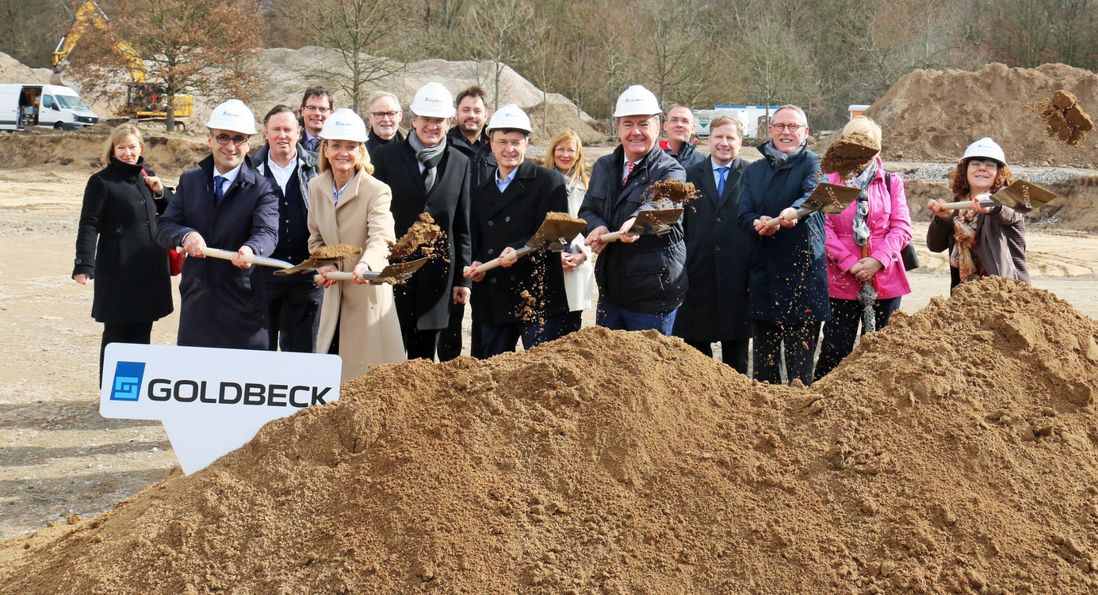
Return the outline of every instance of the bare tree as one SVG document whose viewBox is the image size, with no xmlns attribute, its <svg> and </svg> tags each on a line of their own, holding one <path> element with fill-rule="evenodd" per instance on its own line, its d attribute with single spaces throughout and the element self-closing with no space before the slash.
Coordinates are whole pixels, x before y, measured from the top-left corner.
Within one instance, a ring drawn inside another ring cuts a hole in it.
<svg viewBox="0 0 1098 595">
<path fill-rule="evenodd" d="M 521 62 L 529 50 L 530 44 L 530 33 L 534 20 L 534 13 L 529 3 L 522 0 L 503 0 L 498 2 L 487 2 L 477 5 L 466 16 L 464 31 L 464 38 L 469 54 L 478 59 L 491 61 L 492 65 L 491 73 L 493 98 L 493 106 L 499 107 L 502 73 L 507 66 Z"/>
</svg>

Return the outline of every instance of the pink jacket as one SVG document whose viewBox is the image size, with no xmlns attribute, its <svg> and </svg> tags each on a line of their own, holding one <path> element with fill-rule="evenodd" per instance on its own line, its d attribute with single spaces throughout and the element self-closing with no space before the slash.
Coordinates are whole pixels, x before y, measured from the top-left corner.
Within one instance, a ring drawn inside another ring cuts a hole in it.
<svg viewBox="0 0 1098 595">
<path fill-rule="evenodd" d="M 879 299 L 889 299 L 905 295 L 911 291 L 900 255 L 901 250 L 910 242 L 912 236 L 910 218 L 902 178 L 896 174 L 891 175 L 891 190 L 886 189 L 885 173 L 881 159 L 877 157 L 877 171 L 868 188 L 870 237 L 868 254 L 883 264 L 884 268 L 875 275 L 872 282 Z M 862 284 L 848 272 L 862 257 L 861 248 L 855 243 L 853 235 L 853 220 L 857 205 L 855 200 L 842 213 L 825 216 L 827 265 L 830 298 L 856 300 Z M 828 183 L 843 184 L 836 173 L 827 174 Z"/>
</svg>

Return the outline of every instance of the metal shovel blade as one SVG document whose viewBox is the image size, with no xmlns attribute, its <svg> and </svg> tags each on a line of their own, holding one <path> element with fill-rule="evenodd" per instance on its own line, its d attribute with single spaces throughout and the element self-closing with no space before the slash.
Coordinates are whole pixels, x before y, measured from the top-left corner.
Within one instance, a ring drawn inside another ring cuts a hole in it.
<svg viewBox="0 0 1098 595">
<path fill-rule="evenodd" d="M 362 277 L 372 281 L 385 282 L 400 282 L 409 278 L 425 264 L 430 259 L 424 257 L 412 261 L 390 264 L 385 267 L 380 271 L 367 273 Z"/>
<path fill-rule="evenodd" d="M 819 183 L 803 204 L 802 208 L 829 214 L 841 213 L 850 203 L 857 199 L 861 191 L 857 188 L 827 183 Z"/>
<path fill-rule="evenodd" d="M 582 219 L 571 217 L 566 213 L 548 212 L 545 219 L 530 239 L 526 242 L 526 246 L 536 250 L 543 249 L 556 252 L 562 251 L 576 235 L 584 231 L 587 223 Z"/>
<path fill-rule="evenodd" d="M 683 208 L 673 208 L 675 209 L 644 210 L 639 212 L 629 233 L 636 235 L 649 234 L 662 235 L 671 231 L 674 224 L 678 222 L 681 217 L 683 212 Z"/>
<path fill-rule="evenodd" d="M 311 257 L 290 268 L 279 270 L 274 272 L 275 275 L 288 275 L 305 272 L 309 272 L 326 265 L 335 264 L 343 260 L 345 257 L 321 258 L 317 258 Z"/>
<path fill-rule="evenodd" d="M 1043 206 L 1056 198 L 1056 194 L 1035 184 L 1019 180 L 1017 180 L 996 192 L 992 196 L 993 200 L 1011 208 L 1025 210 L 1029 210 Z"/>
</svg>

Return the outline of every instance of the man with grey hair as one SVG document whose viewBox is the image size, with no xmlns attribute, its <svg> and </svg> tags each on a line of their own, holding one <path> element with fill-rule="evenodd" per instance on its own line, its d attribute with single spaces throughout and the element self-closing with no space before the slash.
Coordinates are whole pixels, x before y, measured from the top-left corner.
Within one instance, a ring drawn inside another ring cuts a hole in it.
<svg viewBox="0 0 1098 595">
<path fill-rule="evenodd" d="M 813 380 L 813 365 L 821 324 L 831 317 L 826 273 L 824 215 L 817 212 L 798 220 L 795 214 L 819 183 L 820 165 L 818 156 L 806 147 L 809 130 L 805 113 L 799 106 L 787 105 L 777 110 L 769 127 L 770 140 L 757 147 L 764 157 L 747 166 L 738 217 L 741 228 L 753 238 L 754 247 L 749 276 L 749 314 L 752 325 L 753 376 L 756 380 L 776 384 L 781 383 L 781 365 L 784 360 L 786 382 L 798 378 L 807 385 Z M 768 227 L 767 222 L 776 217 L 780 225 Z"/>
<path fill-rule="evenodd" d="M 402 118 L 402 111 L 399 99 L 392 93 L 385 91 L 375 92 L 369 99 L 368 104 L 367 122 L 369 126 L 369 133 L 366 145 L 367 151 L 372 157 L 376 149 L 394 140 L 398 142 L 403 141 L 404 137 L 399 128 Z"/>
</svg>

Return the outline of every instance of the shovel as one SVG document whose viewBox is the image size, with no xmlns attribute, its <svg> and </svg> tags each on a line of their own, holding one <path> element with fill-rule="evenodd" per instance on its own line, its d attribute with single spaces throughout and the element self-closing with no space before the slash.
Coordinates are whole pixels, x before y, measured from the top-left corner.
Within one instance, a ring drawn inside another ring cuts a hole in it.
<svg viewBox="0 0 1098 595">
<path fill-rule="evenodd" d="M 409 278 L 427 262 L 429 258 L 425 257 L 406 262 L 386 265 L 381 271 L 373 271 L 365 273 L 362 278 L 374 284 L 383 283 L 399 283 Z M 336 281 L 343 281 L 352 280 L 353 276 L 351 272 L 336 271 L 327 274 L 328 279 Z M 317 275 L 314 280 L 319 282 L 322 278 Z"/>
<path fill-rule="evenodd" d="M 640 211 L 628 233 L 632 235 L 652 234 L 657 235 L 662 235 L 670 232 L 674 224 L 678 222 L 683 212 L 683 208 L 674 208 L 672 209 L 650 210 Z M 606 243 L 619 241 L 623 232 L 617 231 L 604 234 L 598 240 Z"/>
<path fill-rule="evenodd" d="M 274 275 L 278 275 L 282 276 L 305 272 L 313 271 L 323 266 L 334 264 L 343 260 L 346 257 L 341 257 L 323 258 L 311 257 L 292 267 L 274 272 Z"/>
<path fill-rule="evenodd" d="M 523 246 L 507 257 L 508 262 L 512 262 L 537 250 L 562 251 L 574 237 L 586 228 L 586 220 L 571 217 L 564 213 L 550 212 L 531 238 Z M 478 265 L 475 270 L 479 273 L 496 268 L 502 263 L 502 256 Z M 472 267 L 465 267 L 462 272 L 467 274 Z"/>
<path fill-rule="evenodd" d="M 243 261 L 256 265 L 280 269 L 288 269 L 294 266 L 290 263 L 285 261 L 267 257 L 251 255 L 242 257 Z M 203 249 L 203 254 L 207 257 L 225 260 L 231 260 L 238 255 L 238 252 L 208 247 L 203 248 Z M 176 251 L 182 253 L 184 248 L 177 246 Z"/>
<path fill-rule="evenodd" d="M 834 214 L 842 212 L 861 193 L 858 188 L 850 187 L 827 183 L 819 183 L 800 208 L 798 208 L 793 219 L 798 220 L 813 212 L 820 212 L 828 214 Z M 768 228 L 774 228 L 780 225 L 781 217 L 776 217 L 767 221 L 765 225 Z"/>
<path fill-rule="evenodd" d="M 1029 210 L 1043 206 L 1057 197 L 1054 193 L 1035 184 L 1020 180 L 1016 181 L 994 193 L 992 199 L 982 200 L 980 204 L 985 207 L 993 207 L 1000 204 L 1011 208 Z M 958 201 L 941 204 L 940 208 L 947 210 L 953 210 L 971 207 L 971 201 Z"/>
</svg>

